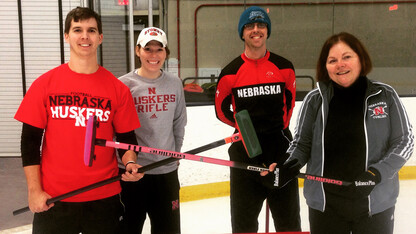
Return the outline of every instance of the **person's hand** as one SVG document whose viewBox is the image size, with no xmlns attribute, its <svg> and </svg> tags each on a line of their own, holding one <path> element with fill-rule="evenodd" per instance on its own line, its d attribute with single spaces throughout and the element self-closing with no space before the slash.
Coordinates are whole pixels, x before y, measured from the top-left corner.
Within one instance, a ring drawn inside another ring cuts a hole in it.
<svg viewBox="0 0 416 234">
<path fill-rule="evenodd" d="M 138 173 L 138 168 L 142 167 L 138 164 L 134 163 L 128 163 L 126 166 L 126 172 L 123 174 L 121 179 L 124 181 L 137 181 L 141 179 L 144 175 L 144 173 Z"/>
<path fill-rule="evenodd" d="M 276 182 L 276 178 L 277 178 L 275 173 L 274 172 L 275 168 L 277 167 L 277 163 L 273 163 L 269 166 L 269 170 L 268 171 L 264 171 L 260 172 L 260 175 L 265 178 L 262 179 L 263 182 L 262 182 L 267 188 L 272 189 L 276 189 L 277 187 L 275 186 Z"/>
<path fill-rule="evenodd" d="M 269 173 L 274 171 L 277 165 L 277 163 L 273 163 L 269 166 L 269 170 L 268 171 L 264 171 L 260 172 L 260 175 L 263 176 L 267 176 Z"/>
<path fill-rule="evenodd" d="M 28 197 L 28 201 L 30 210 L 34 213 L 38 213 L 43 212 L 48 210 L 55 205 L 54 204 L 54 203 L 47 205 L 46 203 L 48 199 L 52 198 L 49 194 L 42 190 L 39 190 L 35 191 L 29 191 Z"/>
<path fill-rule="evenodd" d="M 275 185 L 276 186 L 280 188 L 286 185 L 300 173 L 301 165 L 299 164 L 297 159 L 293 159 L 284 163 L 282 166 L 277 168 L 275 172 L 277 174 L 276 178 Z"/>
<path fill-rule="evenodd" d="M 365 172 L 364 172 L 357 177 L 354 182 L 352 186 L 354 186 L 354 189 L 356 193 L 359 197 L 367 197 L 378 183 L 381 181 L 381 177 L 379 172 L 375 169 L 374 168 L 370 168 L 370 169 Z"/>
</svg>

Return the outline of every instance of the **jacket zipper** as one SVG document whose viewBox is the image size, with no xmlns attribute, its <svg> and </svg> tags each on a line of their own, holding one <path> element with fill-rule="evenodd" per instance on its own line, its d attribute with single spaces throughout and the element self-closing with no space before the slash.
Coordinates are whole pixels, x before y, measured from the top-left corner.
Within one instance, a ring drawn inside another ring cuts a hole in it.
<svg viewBox="0 0 416 234">
<path fill-rule="evenodd" d="M 367 109 L 368 105 L 368 100 L 369 98 L 377 95 L 383 91 L 379 90 L 375 93 L 371 94 L 366 97 L 364 105 L 364 121 L 363 119 L 365 135 L 366 145 L 366 156 L 365 169 L 368 170 L 368 134 L 366 124 Z M 370 195 L 368 195 L 368 205 L 369 215 L 371 215 L 371 202 Z"/>
<path fill-rule="evenodd" d="M 325 117 L 324 104 L 324 100 L 325 100 L 321 91 L 319 83 L 317 83 L 318 89 L 321 96 L 322 102 L 321 113 L 322 111 L 322 127 L 323 125 L 322 132 L 322 138 L 321 140 L 322 144 L 321 148 L 322 152 L 322 160 L 321 175 L 319 176 L 323 176 L 324 162 L 324 141 L 324 129 Z M 321 187 L 323 198 L 323 205 L 322 209 L 324 213 L 326 206 L 326 198 L 324 190 L 323 183 L 321 183 Z"/>
</svg>

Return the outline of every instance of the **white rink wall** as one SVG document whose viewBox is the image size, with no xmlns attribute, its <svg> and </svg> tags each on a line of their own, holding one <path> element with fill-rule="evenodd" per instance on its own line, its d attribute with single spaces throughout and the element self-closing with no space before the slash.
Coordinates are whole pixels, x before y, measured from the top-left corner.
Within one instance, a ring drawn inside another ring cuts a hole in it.
<svg viewBox="0 0 416 234">
<path fill-rule="evenodd" d="M 185 131 L 185 135 L 184 144 L 181 151 L 184 152 L 225 138 L 230 136 L 234 133 L 234 129 L 218 120 L 215 115 L 214 105 L 209 106 L 187 107 L 188 122 Z M 229 181 L 229 167 L 225 166 L 187 160 L 180 160 L 179 177 L 181 186 L 185 186 L 218 182 Z M 228 151 L 230 144 L 227 144 L 204 152 L 197 155 L 229 160 Z"/>
<path fill-rule="evenodd" d="M 182 152 L 184 152 L 221 139 L 231 136 L 234 131 L 234 129 L 216 119 L 214 105 L 209 106 L 187 107 L 188 120 Z M 205 163 L 187 160 L 180 160 L 179 177 L 181 186 L 186 186 L 211 183 L 218 182 L 229 181 L 229 168 L 225 166 Z M 230 145 L 228 144 L 197 154 L 204 156 L 229 160 L 228 152 L 227 151 Z M 416 97 L 401 98 L 413 126 L 414 128 L 416 125 Z M 295 107 L 291 121 L 290 128 L 293 134 L 299 109 L 302 103 L 297 101 Z M 416 165 L 416 158 L 414 155 L 407 163 L 406 165 Z"/>
</svg>

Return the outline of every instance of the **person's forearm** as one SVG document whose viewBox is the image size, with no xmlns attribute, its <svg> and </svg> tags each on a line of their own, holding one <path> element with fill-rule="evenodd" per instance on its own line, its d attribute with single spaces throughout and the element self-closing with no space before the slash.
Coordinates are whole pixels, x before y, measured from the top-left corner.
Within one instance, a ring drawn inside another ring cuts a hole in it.
<svg viewBox="0 0 416 234">
<path fill-rule="evenodd" d="M 27 183 L 28 192 L 29 194 L 35 192 L 43 191 L 41 184 L 40 171 L 40 165 L 33 165 L 29 166 L 25 166 L 24 169 L 25 174 Z"/>
<path fill-rule="evenodd" d="M 133 161 L 135 164 L 137 160 L 137 156 L 135 152 L 131 150 L 127 150 L 124 154 L 122 158 L 123 165 L 125 165 L 128 163 L 126 162 Z"/>
<path fill-rule="evenodd" d="M 32 212 L 37 213 L 45 211 L 55 205 L 53 204 L 47 204 L 47 200 L 52 197 L 44 191 L 42 186 L 41 179 L 40 165 L 32 165 L 30 166 L 25 166 L 24 171 L 26 176 L 28 191 L 28 197 L 29 207 Z"/>
</svg>

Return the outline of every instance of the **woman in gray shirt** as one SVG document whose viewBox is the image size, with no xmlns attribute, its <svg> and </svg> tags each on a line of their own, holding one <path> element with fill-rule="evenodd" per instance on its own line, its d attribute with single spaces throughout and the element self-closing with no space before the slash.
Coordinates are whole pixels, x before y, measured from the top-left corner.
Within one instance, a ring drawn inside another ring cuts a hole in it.
<svg viewBox="0 0 416 234">
<path fill-rule="evenodd" d="M 186 114 L 186 108 L 182 83 L 180 78 L 161 69 L 169 53 L 165 32 L 158 28 L 150 27 L 142 30 L 137 40 L 136 53 L 140 60 L 141 67 L 119 78 L 125 84 L 129 87 L 131 92 L 140 121 L 141 127 L 135 130 L 138 145 L 179 152 L 182 147 L 187 119 Z M 125 233 L 141 233 L 147 213 L 151 221 L 151 233 L 180 233 L 179 189 L 178 170 L 178 162 L 174 161 L 166 165 L 148 171 L 139 183 L 122 183 L 121 199 L 125 206 L 125 214 L 121 225 Z M 165 159 L 167 157 L 144 153 L 138 153 L 138 163 L 143 166 Z"/>
</svg>

